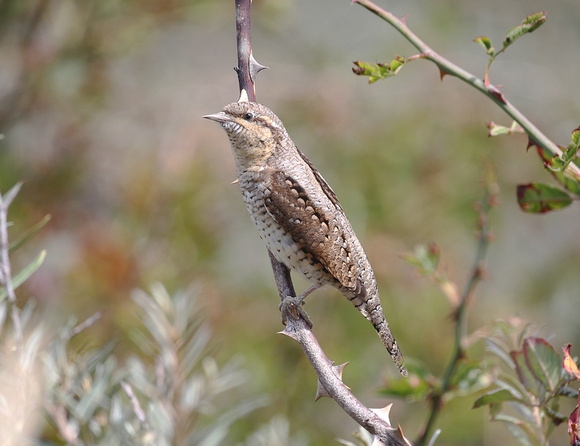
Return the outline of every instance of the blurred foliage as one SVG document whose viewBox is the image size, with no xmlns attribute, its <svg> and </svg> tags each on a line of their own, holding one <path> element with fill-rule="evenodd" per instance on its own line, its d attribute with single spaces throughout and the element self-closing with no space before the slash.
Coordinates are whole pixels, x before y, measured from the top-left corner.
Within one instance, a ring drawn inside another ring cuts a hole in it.
<svg viewBox="0 0 580 446">
<path fill-rule="evenodd" d="M 201 314 L 196 290 L 169 295 L 163 286 L 157 283 L 151 287 L 151 295 L 136 290 L 133 295 L 141 323 L 133 331 L 132 336 L 144 359 L 135 354 L 121 360 L 113 353 L 117 342 L 111 339 L 102 348 L 80 351 L 72 346 L 72 339 L 99 321 L 99 313 L 79 325 L 72 316 L 59 327 L 51 326 L 41 315 L 32 299 L 20 310 L 11 298 L 0 300 L 0 344 L 2 359 L 0 367 L 0 401 L 2 445 L 32 444 L 42 439 L 53 444 L 85 445 L 90 444 L 114 445 L 131 444 L 154 445 L 219 445 L 225 443 L 232 424 L 252 411 L 267 404 L 266 397 L 242 397 L 240 390 L 248 380 L 247 374 L 241 370 L 240 357 L 235 357 L 221 368 L 212 356 L 211 333 Z M 2 242 L 0 248 L 1 291 L 10 293 L 10 263 L 7 259 L 8 246 Z M 287 425 L 282 418 L 273 419 L 270 430 L 253 434 L 257 438 L 279 435 L 285 436 L 284 444 L 290 444 Z M 0 218 L 2 241 L 7 231 L 7 224 Z M 43 412 L 51 428 L 47 428 L 38 415 Z M 27 268 L 23 280 L 28 279 L 33 271 Z M 4 200 L 0 212 L 5 213 Z"/>
<path fill-rule="evenodd" d="M 174 291 L 193 281 L 201 285 L 197 302 L 202 303 L 220 348 L 214 354 L 219 365 L 241 352 L 251 379 L 244 384 L 248 393 L 270 395 L 269 408 L 253 411 L 230 428 L 236 442 L 246 442 L 256 429 L 273 445 L 271 429 L 297 443 L 328 444 L 329 438 L 346 437 L 356 429 L 330 401 L 312 402 L 317 384 L 301 351 L 281 335 L 276 292 L 265 251 L 253 229 L 233 181 L 235 174 L 225 135 L 200 118 L 236 98 L 234 12 L 230 1 L 146 1 L 4 0 L 0 2 L 0 170 L 0 192 L 23 180 L 25 186 L 11 210 L 13 240 L 50 214 L 52 219 L 14 258 L 15 271 L 21 271 L 46 249 L 44 264 L 16 291 L 22 308 L 31 295 L 48 328 L 72 315 L 81 321 L 102 310 L 102 319 L 70 340 L 69 351 L 84 359 L 75 371 L 90 383 L 107 381 L 112 366 L 104 355 L 99 379 L 83 357 L 110 347 L 106 342 L 115 337 L 115 367 L 125 367 L 133 356 L 150 365 L 128 335 L 144 328 L 131 297 L 131 291 L 158 280 Z M 580 242 L 576 235 L 574 207 L 538 218 L 521 212 L 515 199 L 515 183 L 545 181 L 543 170 L 521 136 L 489 140 L 484 123 L 504 119 L 491 107 L 431 69 L 421 69 L 421 60 L 407 66 L 387 83 L 370 86 L 351 74 L 351 61 L 407 53 L 407 48 L 372 17 L 345 2 L 265 1 L 254 1 L 253 40 L 255 58 L 272 68 L 258 77 L 258 97 L 282 118 L 295 142 L 322 172 L 340 198 L 375 269 L 389 322 L 409 362 L 418 357 L 432 376 L 441 376 L 453 345 L 447 295 L 418 276 L 399 256 L 434 240 L 446 256 L 437 269 L 447 279 L 467 276 L 473 249 L 473 201 L 480 196 L 483 165 L 494 164 L 502 190 L 494 221 L 495 242 L 490 250 L 489 281 L 480 285 L 470 316 L 470 326 L 481 327 L 516 314 L 545 324 L 553 345 L 580 342 L 576 313 L 570 310 L 580 285 L 576 268 Z M 392 6 L 446 55 L 466 57 L 468 66 L 483 67 L 488 58 L 471 40 L 484 33 L 498 42 L 507 29 L 531 11 L 545 9 L 549 19 L 532 39 L 524 38 L 494 63 L 494 77 L 547 133 L 567 138 L 579 109 L 573 93 L 579 61 L 570 56 L 578 45 L 577 1 L 547 5 L 539 0 L 469 2 L 399 2 Z M 345 372 L 345 382 L 370 405 L 385 406 L 385 399 L 375 394 L 394 373 L 374 333 L 345 300 L 330 290 L 321 290 L 307 302 L 315 332 L 333 360 L 352 362 Z M 506 434 L 467 409 L 473 405 L 474 396 L 449 402 L 437 425 L 443 429 L 436 445 L 501 444 Z M 410 434 L 422 425 L 429 406 L 397 401 L 392 415 Z M 126 391 L 118 389 L 124 413 L 135 412 Z M 567 436 L 556 429 L 555 442 Z M 468 352 L 482 354 L 474 344 Z"/>
<path fill-rule="evenodd" d="M 568 417 L 558 412 L 561 404 L 561 396 L 577 399 L 579 394 L 567 386 L 573 380 L 562 366 L 563 362 L 551 344 L 544 339 L 531 335 L 532 328 L 530 324 L 522 325 L 520 320 L 507 321 L 497 321 L 485 337 L 488 349 L 497 365 L 501 365 L 494 378 L 495 389 L 479 397 L 474 404 L 474 408 L 489 406 L 490 418 L 495 421 L 502 421 L 519 443 L 525 446 L 549 444 L 549 438 L 556 427 L 566 421 Z M 504 410 L 504 405 L 509 406 L 510 411 Z"/>
</svg>

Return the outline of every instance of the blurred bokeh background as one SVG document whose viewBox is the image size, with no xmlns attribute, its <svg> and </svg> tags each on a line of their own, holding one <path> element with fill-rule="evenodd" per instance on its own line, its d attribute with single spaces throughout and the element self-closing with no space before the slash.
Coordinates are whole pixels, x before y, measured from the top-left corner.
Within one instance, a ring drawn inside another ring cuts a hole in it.
<svg viewBox="0 0 580 446">
<path fill-rule="evenodd" d="M 61 318 L 74 314 L 81 320 L 102 309 L 106 316 L 92 328 L 87 343 L 97 345 L 112 336 L 120 336 L 119 355 L 134 348 L 126 335 L 136 321 L 130 291 L 159 280 L 173 291 L 197 283 L 223 360 L 241 353 L 252 376 L 248 392 L 270 394 L 271 404 L 235 426 L 241 438 L 276 413 L 288 417 L 292 433 L 307 435 L 312 444 L 333 444 L 336 437 L 347 438 L 356 427 L 330 399 L 313 403 L 317 380 L 297 344 L 275 333 L 281 329 L 276 290 L 264 246 L 256 234 L 234 181 L 235 171 L 227 137 L 217 125 L 200 118 L 237 99 L 234 1 L 156 0 L 4 0 L 0 2 L 0 152 L 0 190 L 4 192 L 20 180 L 25 184 L 12 210 L 13 237 L 49 213 L 53 220 L 13 261 L 24 266 L 40 249 L 48 249 L 47 260 L 19 295 L 38 298 L 48 317 Z M 447 274 L 462 287 L 469 273 L 475 250 L 473 202 L 483 197 L 482 179 L 489 166 L 496 171 L 502 199 L 490 218 L 496 239 L 489 250 L 488 279 L 478 289 L 468 322 L 472 330 L 512 316 L 536 322 L 557 348 L 566 343 L 580 344 L 578 206 L 541 216 L 523 214 L 515 201 L 516 184 L 550 180 L 534 151 L 526 152 L 527 139 L 521 135 L 489 139 L 485 125 L 489 120 L 509 126 L 510 120 L 486 98 L 450 76 L 441 81 L 436 67 L 420 59 L 404 67 L 397 77 L 371 85 L 351 72 L 352 60 L 379 62 L 414 54 L 413 48 L 383 21 L 350 1 L 256 0 L 253 7 L 253 48 L 256 59 L 271 68 L 258 76 L 256 96 L 282 119 L 294 141 L 321 171 L 341 200 L 374 267 L 387 317 L 406 357 L 422 361 L 437 375 L 443 370 L 453 345 L 449 303 L 434 284 L 419 277 L 400 257 L 418 244 L 437 242 Z M 401 16 L 407 14 L 407 24 L 435 50 L 480 77 L 488 60 L 473 38 L 485 34 L 499 47 L 504 33 L 530 13 L 545 9 L 549 21 L 537 31 L 521 39 L 492 65 L 491 81 L 554 141 L 565 146 L 579 122 L 580 4 L 576 1 L 515 0 L 511 1 L 442 0 L 437 2 L 393 1 L 378 3 Z M 315 324 L 315 333 L 331 359 L 350 362 L 344 380 L 364 402 L 377 408 L 390 402 L 376 393 L 396 371 L 370 325 L 337 292 L 322 289 L 310 298 L 306 307 Z M 504 427 L 487 423 L 487 410 L 472 411 L 473 397 L 449 405 L 440 419 L 440 445 L 513 443 Z M 392 416 L 412 439 L 426 420 L 425 405 L 396 402 Z M 566 442 L 565 426 L 555 436 Z M 298 277 L 297 290 L 307 285 Z"/>
</svg>

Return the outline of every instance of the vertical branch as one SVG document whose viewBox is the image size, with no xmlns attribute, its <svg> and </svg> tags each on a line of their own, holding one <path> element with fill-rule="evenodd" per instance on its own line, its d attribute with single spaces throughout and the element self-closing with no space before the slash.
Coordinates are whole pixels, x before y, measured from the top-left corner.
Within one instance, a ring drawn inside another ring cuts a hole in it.
<svg viewBox="0 0 580 446">
<path fill-rule="evenodd" d="M 250 74 L 250 58 L 252 57 L 251 42 L 251 21 L 250 16 L 251 0 L 235 0 L 236 14 L 237 53 L 238 57 L 238 64 L 235 70 L 237 72 L 240 91 L 240 101 L 244 101 L 256 102 L 256 97 L 255 88 L 253 80 Z"/>
<path fill-rule="evenodd" d="M 251 44 L 251 25 L 250 12 L 252 0 L 235 0 L 236 12 L 236 20 L 237 42 L 238 66 L 234 68 L 238 75 L 239 86 L 240 90 L 240 97 L 239 101 L 245 101 L 256 102 L 255 83 L 254 79 L 256 74 L 263 69 L 268 68 L 256 62 L 253 56 Z"/>
</svg>

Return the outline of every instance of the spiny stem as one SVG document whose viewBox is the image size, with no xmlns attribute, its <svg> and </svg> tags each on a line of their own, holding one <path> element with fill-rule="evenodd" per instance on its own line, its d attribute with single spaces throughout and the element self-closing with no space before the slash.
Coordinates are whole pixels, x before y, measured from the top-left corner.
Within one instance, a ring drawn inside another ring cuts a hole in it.
<svg viewBox="0 0 580 446">
<path fill-rule="evenodd" d="M 535 126 L 530 120 L 508 101 L 498 88 L 490 84 L 486 85 L 484 81 L 446 59 L 433 50 L 408 28 L 404 21 L 368 0 L 353 0 L 359 4 L 386 21 L 398 31 L 429 60 L 436 64 L 443 74 L 447 74 L 456 77 L 470 85 L 491 99 L 507 114 L 523 128 L 533 142 L 553 157 L 562 155 L 561 149 Z M 580 182 L 580 168 L 571 162 L 565 170 Z"/>
</svg>

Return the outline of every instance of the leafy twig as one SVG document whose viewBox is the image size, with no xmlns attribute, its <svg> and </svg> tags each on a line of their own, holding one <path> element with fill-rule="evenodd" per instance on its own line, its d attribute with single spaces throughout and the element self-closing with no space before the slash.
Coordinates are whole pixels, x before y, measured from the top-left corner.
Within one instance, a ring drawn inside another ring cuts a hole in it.
<svg viewBox="0 0 580 446">
<path fill-rule="evenodd" d="M 420 57 L 431 61 L 437 65 L 441 72 L 441 76 L 450 75 L 458 78 L 484 94 L 492 100 L 506 113 L 524 129 L 533 144 L 537 146 L 552 157 L 562 157 L 563 153 L 560 148 L 537 128 L 533 123 L 508 101 L 499 88 L 489 83 L 488 79 L 483 80 L 454 64 L 433 50 L 414 33 L 408 28 L 404 20 L 381 8 L 369 0 L 353 0 L 359 4 L 386 21 L 398 31 L 420 52 Z M 580 168 L 571 162 L 565 170 L 578 181 L 580 181 Z"/>
</svg>

